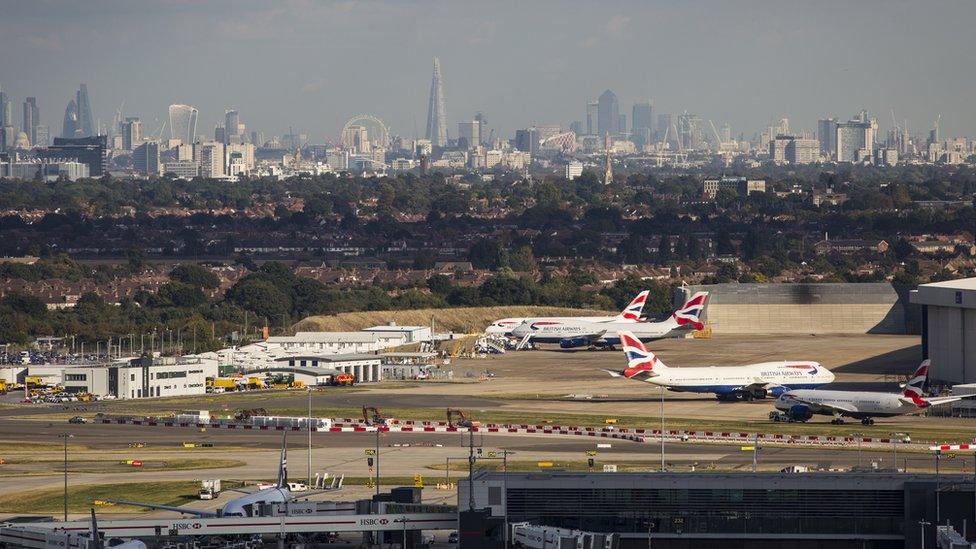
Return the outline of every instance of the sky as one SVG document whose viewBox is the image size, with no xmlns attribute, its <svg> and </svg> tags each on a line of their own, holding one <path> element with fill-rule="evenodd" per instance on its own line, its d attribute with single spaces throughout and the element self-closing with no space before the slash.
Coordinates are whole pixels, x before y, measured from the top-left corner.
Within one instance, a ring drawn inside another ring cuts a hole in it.
<svg viewBox="0 0 976 549">
<path fill-rule="evenodd" d="M 124 114 L 142 117 L 144 132 L 153 132 L 165 119 L 169 103 L 188 103 L 200 109 L 199 135 L 209 136 L 227 108 L 238 108 L 243 123 L 270 136 L 294 130 L 308 133 L 311 143 L 334 141 L 346 119 L 365 112 L 383 119 L 395 135 L 424 136 L 433 57 L 440 57 L 450 135 L 456 136 L 457 123 L 481 111 L 498 135 L 511 137 L 516 129 L 536 124 L 562 124 L 585 119 L 585 105 L 609 87 L 620 97 L 621 111 L 629 116 L 634 101 L 651 99 L 658 113 L 690 112 L 749 137 L 778 118 L 788 117 L 794 130 L 815 130 L 818 117 L 848 119 L 864 107 L 876 115 L 883 130 L 891 124 L 891 109 L 900 123 L 907 118 L 912 132 L 926 132 L 941 112 L 943 135 L 976 135 L 976 74 L 971 56 L 976 49 L 976 2 L 965 0 L 863 0 L 505 1 L 364 0 L 360 1 L 264 0 L 0 0 L 0 87 L 11 96 L 18 121 L 24 96 L 37 96 L 42 121 L 58 136 L 66 104 L 82 81 L 87 83 L 95 117 L 107 125 L 124 101 Z"/>
</svg>

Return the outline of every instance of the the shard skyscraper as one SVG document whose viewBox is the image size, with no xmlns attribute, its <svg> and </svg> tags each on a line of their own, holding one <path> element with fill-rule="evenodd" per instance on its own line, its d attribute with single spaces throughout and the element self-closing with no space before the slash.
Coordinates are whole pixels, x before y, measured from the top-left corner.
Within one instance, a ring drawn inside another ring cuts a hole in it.
<svg viewBox="0 0 976 549">
<path fill-rule="evenodd" d="M 443 147 L 447 146 L 447 127 L 446 112 L 443 91 L 441 72 L 438 58 L 434 58 L 434 63 L 429 102 L 426 131 L 426 138 L 431 141 L 433 147 Z"/>
</svg>

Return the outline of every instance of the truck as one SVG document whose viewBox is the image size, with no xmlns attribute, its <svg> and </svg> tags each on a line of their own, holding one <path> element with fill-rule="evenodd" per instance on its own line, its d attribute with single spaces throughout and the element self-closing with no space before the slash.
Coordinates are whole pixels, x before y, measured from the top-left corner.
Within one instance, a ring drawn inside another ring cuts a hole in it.
<svg viewBox="0 0 976 549">
<path fill-rule="evenodd" d="M 332 386 L 353 386 L 355 379 L 353 375 L 349 373 L 340 373 L 335 375 L 332 379 Z"/>
<path fill-rule="evenodd" d="M 209 500 L 216 499 L 221 491 L 221 479 L 206 479 L 201 481 L 201 487 L 199 493 L 199 499 L 204 500 Z"/>
<path fill-rule="evenodd" d="M 247 381 L 247 389 L 264 389 L 265 385 L 264 381 L 257 377 L 249 377 Z"/>
</svg>

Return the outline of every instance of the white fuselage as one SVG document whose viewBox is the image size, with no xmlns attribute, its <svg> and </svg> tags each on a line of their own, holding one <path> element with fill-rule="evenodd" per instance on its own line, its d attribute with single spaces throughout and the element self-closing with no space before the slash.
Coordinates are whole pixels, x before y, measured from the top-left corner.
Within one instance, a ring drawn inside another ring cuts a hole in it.
<svg viewBox="0 0 976 549">
<path fill-rule="evenodd" d="M 612 322 L 620 318 L 618 314 L 613 316 L 581 317 L 514 317 L 501 319 L 494 322 L 485 330 L 485 333 L 491 335 L 508 335 L 517 327 L 525 322 L 543 322 L 547 321 L 558 322 L 577 322 L 581 321 L 590 322 Z"/>
<path fill-rule="evenodd" d="M 894 393 L 825 390 L 792 390 L 783 394 L 775 401 L 774 406 L 781 411 L 787 411 L 797 405 L 806 405 L 812 413 L 822 415 L 847 415 L 853 417 L 872 417 L 897 416 L 922 410 L 922 408 L 905 401 L 901 395 Z"/>
<path fill-rule="evenodd" d="M 688 367 L 680 368 L 670 367 L 653 373 L 658 375 L 649 375 L 644 381 L 665 387 L 674 391 L 726 394 L 748 387 L 764 388 L 769 387 L 806 388 L 820 386 L 834 381 L 834 374 L 816 362 L 808 361 L 780 361 L 738 366 Z"/>
<path fill-rule="evenodd" d="M 562 320 L 556 319 L 529 319 L 511 332 L 514 337 L 520 338 L 531 334 L 532 341 L 540 343 L 558 343 L 568 338 L 584 337 L 591 338 L 606 344 L 615 345 L 619 343 L 618 331 L 625 330 L 631 332 L 642 341 L 664 338 L 671 334 L 679 326 L 672 317 L 660 322 L 634 322 L 618 321 L 614 317 L 609 320 L 602 321 L 571 319 Z"/>
</svg>

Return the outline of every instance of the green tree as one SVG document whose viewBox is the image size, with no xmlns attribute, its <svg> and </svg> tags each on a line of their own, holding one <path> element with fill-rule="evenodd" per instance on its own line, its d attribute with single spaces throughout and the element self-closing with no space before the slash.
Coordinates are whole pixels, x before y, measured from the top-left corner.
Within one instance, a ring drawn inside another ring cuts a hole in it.
<svg viewBox="0 0 976 549">
<path fill-rule="evenodd" d="M 288 314 L 291 310 L 291 298 L 276 285 L 266 279 L 247 276 L 239 281 L 227 291 L 226 298 L 239 306 L 273 322 Z"/>
<path fill-rule="evenodd" d="M 169 274 L 170 279 L 199 288 L 208 289 L 214 289 L 218 287 L 220 283 L 219 277 L 209 269 L 193 264 L 187 264 L 175 267 Z"/>
<path fill-rule="evenodd" d="M 517 248 L 510 258 L 509 263 L 513 271 L 522 272 L 533 272 L 537 270 L 538 266 L 530 246 L 525 245 Z"/>
<path fill-rule="evenodd" d="M 505 251 L 497 241 L 485 239 L 480 239 L 473 244 L 469 251 L 468 257 L 474 267 L 480 269 L 485 269 L 496 270 L 507 264 L 507 259 Z"/>
</svg>

